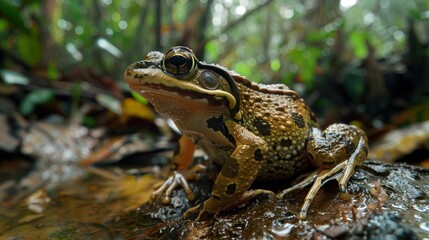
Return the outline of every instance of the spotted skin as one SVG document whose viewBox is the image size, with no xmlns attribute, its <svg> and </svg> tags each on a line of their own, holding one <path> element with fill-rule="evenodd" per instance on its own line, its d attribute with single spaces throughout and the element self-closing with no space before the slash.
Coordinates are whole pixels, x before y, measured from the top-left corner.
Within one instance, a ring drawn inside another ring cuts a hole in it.
<svg viewBox="0 0 429 240">
<path fill-rule="evenodd" d="M 238 84 L 242 98 L 242 114 L 243 116 L 242 125 L 246 128 L 258 135 L 266 142 L 270 149 L 263 166 L 258 175 L 258 180 L 278 180 L 290 178 L 303 171 L 309 164 L 305 156 L 306 147 L 305 143 L 306 139 L 311 135 L 312 127 L 318 124 L 311 120 L 311 113 L 301 98 L 294 98 L 287 94 L 281 94 L 275 95 L 263 92 L 256 92 L 252 89 Z M 302 122 L 311 122 L 311 124 L 305 124 L 302 127 Z M 245 100 L 245 96 L 253 96 Z M 292 114 L 290 113 L 300 112 L 300 114 Z M 277 106 L 273 109 L 271 105 Z"/>
<path fill-rule="evenodd" d="M 240 166 L 238 161 L 235 159 L 231 157 L 223 166 L 221 172 L 221 173 L 224 177 L 232 179 L 236 177 L 238 175 L 239 167 Z"/>
<path fill-rule="evenodd" d="M 262 191 L 247 191 L 255 179 L 273 181 L 288 179 L 302 173 L 310 165 L 319 168 L 304 181 L 280 193 L 277 197 L 283 197 L 290 193 L 313 183 L 298 217 L 305 218 L 314 196 L 327 179 L 336 176 L 339 183 L 340 192 L 346 196 L 347 183 L 356 166 L 361 164 L 367 156 L 367 139 L 365 133 L 359 128 L 343 124 L 333 124 L 324 131 L 320 131 L 314 115 L 295 91 L 282 84 L 266 85 L 254 83 L 237 74 L 217 65 L 206 64 L 197 60 L 191 49 L 184 47 L 173 47 L 164 55 L 158 52 L 150 52 L 144 60 L 130 65 L 123 75 L 131 89 L 139 93 L 153 105 L 158 113 L 172 119 L 188 141 L 179 141 L 180 147 L 174 158 L 171 176 L 163 185 L 154 192 L 155 197 L 163 196 L 168 200 L 175 187 L 181 185 L 187 193 L 191 192 L 186 180 L 196 180 L 195 174 L 175 170 L 189 164 L 189 150 L 196 145 L 203 149 L 212 161 L 223 166 L 215 181 L 210 197 L 199 206 L 195 206 L 186 212 L 184 216 L 190 216 L 192 212 L 198 211 L 198 220 L 209 219 L 220 212 L 224 211 Z"/>
<path fill-rule="evenodd" d="M 256 118 L 253 122 L 253 126 L 256 127 L 256 128 L 260 135 L 267 136 L 271 135 L 271 127 L 269 123 L 262 118 Z"/>
</svg>

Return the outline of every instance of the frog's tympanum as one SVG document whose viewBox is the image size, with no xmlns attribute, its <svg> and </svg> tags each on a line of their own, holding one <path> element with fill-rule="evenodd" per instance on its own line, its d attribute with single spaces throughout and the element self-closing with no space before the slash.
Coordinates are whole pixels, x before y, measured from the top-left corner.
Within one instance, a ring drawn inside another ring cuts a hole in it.
<svg viewBox="0 0 429 240">
<path fill-rule="evenodd" d="M 323 184 L 332 179 L 337 179 L 342 196 L 347 197 L 347 184 L 354 171 L 355 166 L 362 164 L 367 155 L 367 138 L 365 133 L 357 127 L 343 124 L 333 124 L 323 131 L 319 130 L 315 117 L 298 94 L 282 84 L 266 85 L 254 83 L 239 75 L 218 65 L 207 64 L 198 60 L 191 49 L 180 46 L 171 48 L 164 54 L 155 51 L 148 53 L 144 60 L 134 63 L 126 69 L 124 76 L 130 88 L 147 99 L 159 114 L 172 119 L 183 134 L 172 162 L 170 176 L 154 193 L 155 197 L 163 197 L 163 202 L 168 204 L 173 190 L 179 185 L 183 187 L 190 201 L 195 198 L 188 184 L 188 180 L 197 180 L 197 176 L 204 170 L 203 166 L 197 165 L 188 170 L 196 144 L 208 155 L 209 159 L 222 166 L 212 189 L 211 197 L 198 206 L 188 210 L 185 215 L 199 210 L 198 220 L 205 220 L 242 202 L 260 191 L 247 191 L 254 179 L 276 181 L 293 177 L 300 173 L 311 164 L 318 169 L 296 185 L 279 193 L 276 197 L 283 197 L 289 192 L 312 185 L 305 199 L 299 218 L 305 218 L 312 201 Z"/>
</svg>

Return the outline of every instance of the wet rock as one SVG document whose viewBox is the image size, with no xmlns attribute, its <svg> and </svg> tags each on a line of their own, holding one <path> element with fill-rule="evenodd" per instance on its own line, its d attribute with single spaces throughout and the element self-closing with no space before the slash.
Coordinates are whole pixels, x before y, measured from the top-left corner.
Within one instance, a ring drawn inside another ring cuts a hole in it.
<svg viewBox="0 0 429 240">
<path fill-rule="evenodd" d="M 402 223 L 402 219 L 397 212 L 386 212 L 382 213 L 371 213 L 367 219 L 362 219 L 353 223 L 348 226 L 343 225 L 332 227 L 334 229 L 338 227 L 342 228 L 342 232 L 336 231 L 332 231 L 332 229 L 329 229 L 323 233 L 332 238 L 338 239 L 357 240 L 362 239 L 375 240 L 379 239 L 412 240 L 417 240 L 418 238 L 417 234 L 408 226 Z"/>
<path fill-rule="evenodd" d="M 283 199 L 278 199 L 271 195 L 262 194 L 249 201 L 221 214 L 212 220 L 199 222 L 192 219 L 182 219 L 182 213 L 189 207 L 202 202 L 210 195 L 211 181 L 206 178 L 190 185 L 198 195 L 195 203 L 189 203 L 182 190 L 175 191 L 171 205 L 165 206 L 158 202 L 147 203 L 133 213 L 128 216 L 128 225 L 134 230 L 124 236 L 131 239 L 144 238 L 175 239 L 262 239 L 294 239 L 298 238 L 307 239 L 381 239 L 420 239 L 429 234 L 427 223 L 429 216 L 429 170 L 404 164 L 388 164 L 376 162 L 368 162 L 358 169 L 351 179 L 348 187 L 351 198 L 350 202 L 343 200 L 340 196 L 337 182 L 331 180 L 320 190 L 311 206 L 306 220 L 298 220 L 296 216 L 302 205 L 308 188 L 291 193 Z M 277 192 L 282 189 L 269 189 Z"/>
</svg>

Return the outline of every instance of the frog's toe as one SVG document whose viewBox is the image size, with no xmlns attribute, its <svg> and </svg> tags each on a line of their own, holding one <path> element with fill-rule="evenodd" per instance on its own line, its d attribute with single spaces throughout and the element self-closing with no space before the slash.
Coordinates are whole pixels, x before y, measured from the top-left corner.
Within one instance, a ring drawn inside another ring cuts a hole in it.
<svg viewBox="0 0 429 240">
<path fill-rule="evenodd" d="M 152 200 L 154 200 L 160 197 L 162 197 L 162 203 L 166 205 L 170 203 L 171 201 L 171 197 L 174 190 L 175 189 L 179 186 L 181 186 L 185 192 L 188 200 L 190 201 L 194 201 L 195 199 L 195 195 L 190 187 L 186 178 L 183 174 L 177 171 L 175 171 L 172 176 L 168 177 L 161 185 L 161 186 L 156 189 L 152 194 Z"/>
<path fill-rule="evenodd" d="M 343 192 L 345 193 L 341 193 L 341 198 L 346 201 L 352 200 L 351 199 L 351 197 L 349 193 L 347 192 Z"/>
<path fill-rule="evenodd" d="M 191 217 L 191 216 L 196 214 L 197 212 L 199 215 L 199 211 L 201 207 L 201 204 L 199 204 L 195 206 L 188 209 L 183 213 L 183 217 L 186 219 Z"/>
<path fill-rule="evenodd" d="M 337 179 L 339 187 L 339 189 L 342 199 L 347 200 L 351 199 L 350 198 L 350 196 L 347 190 L 348 182 L 343 182 L 342 183 L 341 178 L 344 174 L 342 174 L 341 177 L 337 177 L 340 179 Z"/>
<path fill-rule="evenodd" d="M 287 194 L 291 192 L 296 190 L 301 189 L 311 184 L 312 185 L 305 198 L 304 203 L 302 207 L 298 216 L 299 219 L 306 219 L 308 211 L 316 195 L 322 186 L 327 182 L 333 179 L 339 180 L 342 176 L 342 171 L 346 162 L 343 162 L 331 169 L 319 169 L 315 171 L 302 181 L 290 188 L 285 190 L 276 196 L 279 198 L 283 198 Z M 347 194 L 346 190 L 343 194 Z"/>
<path fill-rule="evenodd" d="M 305 179 L 291 187 L 284 190 L 276 195 L 275 197 L 279 199 L 284 198 L 284 196 L 285 196 L 291 192 L 298 190 L 300 190 L 313 183 L 314 183 L 319 174 L 320 170 L 316 170 L 308 176 Z"/>
<path fill-rule="evenodd" d="M 154 187 L 157 189 L 154 191 L 153 192 L 151 198 L 152 201 L 162 196 L 163 196 L 162 200 L 163 204 L 169 204 L 171 199 L 169 198 L 172 196 L 168 196 L 164 194 L 168 188 L 174 184 L 174 177 L 172 176 L 170 176 L 159 186 Z"/>
</svg>

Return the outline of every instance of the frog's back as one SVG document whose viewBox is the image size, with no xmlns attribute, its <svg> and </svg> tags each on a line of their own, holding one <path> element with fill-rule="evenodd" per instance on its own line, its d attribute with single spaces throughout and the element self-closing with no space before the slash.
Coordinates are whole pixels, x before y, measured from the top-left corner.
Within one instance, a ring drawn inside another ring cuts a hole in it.
<svg viewBox="0 0 429 240">
<path fill-rule="evenodd" d="M 267 180 L 283 179 L 292 177 L 300 173 L 309 163 L 306 157 L 306 145 L 311 135 L 312 127 L 317 125 L 314 116 L 297 93 L 291 90 L 285 85 L 281 84 L 267 85 L 244 82 L 237 85 L 240 90 L 241 109 L 243 117 L 243 125 L 248 129 L 265 140 L 269 147 L 269 156 L 258 175 L 258 179 Z"/>
</svg>

